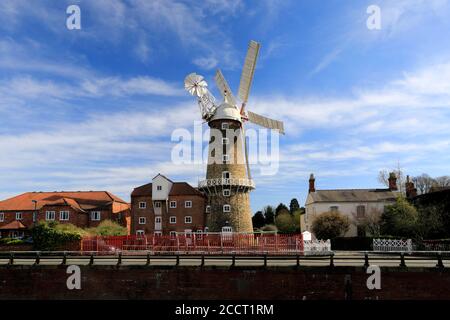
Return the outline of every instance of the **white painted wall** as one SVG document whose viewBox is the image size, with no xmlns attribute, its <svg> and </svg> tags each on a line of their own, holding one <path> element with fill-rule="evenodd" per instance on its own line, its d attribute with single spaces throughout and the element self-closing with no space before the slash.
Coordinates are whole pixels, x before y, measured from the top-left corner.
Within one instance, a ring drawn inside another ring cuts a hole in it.
<svg viewBox="0 0 450 320">
<path fill-rule="evenodd" d="M 154 201 L 158 200 L 162 200 L 166 201 L 169 197 L 169 193 L 172 187 L 172 182 L 160 175 L 157 175 L 152 181 L 152 200 Z M 158 186 L 162 186 L 161 190 L 157 190 L 158 188 L 157 189 Z"/>
<path fill-rule="evenodd" d="M 324 212 L 330 211 L 330 207 L 334 206 L 338 207 L 338 211 L 342 214 L 348 216 L 350 220 L 351 224 L 349 230 L 344 236 L 349 237 L 357 236 L 357 227 L 355 221 L 357 211 L 357 207 L 361 205 L 365 206 L 365 212 L 367 216 L 373 210 L 377 210 L 383 212 L 385 206 L 394 203 L 394 201 L 366 202 L 325 202 L 313 203 L 311 195 L 308 195 L 307 200 L 305 206 L 306 211 L 305 216 L 305 222 L 302 226 L 302 231 L 308 231 L 312 232 L 312 224 L 315 216 Z"/>
</svg>

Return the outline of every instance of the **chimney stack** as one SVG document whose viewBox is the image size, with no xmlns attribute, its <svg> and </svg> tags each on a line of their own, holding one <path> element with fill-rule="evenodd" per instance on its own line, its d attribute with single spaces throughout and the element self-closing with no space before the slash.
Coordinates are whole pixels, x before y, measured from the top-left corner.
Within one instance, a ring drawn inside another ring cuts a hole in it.
<svg viewBox="0 0 450 320">
<path fill-rule="evenodd" d="M 396 191 L 398 190 L 397 183 L 397 178 L 394 172 L 391 172 L 390 171 L 388 180 L 389 184 L 389 189 L 392 191 Z"/>
<path fill-rule="evenodd" d="M 417 190 L 415 187 L 414 183 L 411 181 L 410 180 L 409 175 L 407 175 L 407 180 L 405 184 L 406 196 L 408 199 L 417 196 Z"/>
<path fill-rule="evenodd" d="M 315 178 L 313 173 L 311 173 L 309 180 L 309 193 L 314 192 L 315 192 Z"/>
</svg>

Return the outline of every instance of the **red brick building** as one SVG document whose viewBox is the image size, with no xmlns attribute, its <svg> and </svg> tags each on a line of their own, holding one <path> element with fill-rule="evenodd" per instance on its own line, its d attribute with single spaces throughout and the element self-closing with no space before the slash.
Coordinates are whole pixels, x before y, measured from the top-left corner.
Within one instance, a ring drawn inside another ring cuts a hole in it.
<svg viewBox="0 0 450 320">
<path fill-rule="evenodd" d="M 131 230 L 132 234 L 148 234 L 175 235 L 176 232 L 185 232 L 189 233 L 193 232 L 200 233 L 205 231 L 206 199 L 205 195 L 192 186 L 185 182 L 174 182 L 159 174 L 153 178 L 151 183 L 135 188 L 131 195 Z"/>
<path fill-rule="evenodd" d="M 126 202 L 118 197 L 106 191 L 89 191 L 67 192 L 63 191 L 61 192 L 28 192 L 0 202 L 0 237 L 21 237 L 27 234 L 28 229 L 40 221 L 57 221 L 61 223 L 70 223 L 82 228 L 95 227 L 102 221 L 108 219 L 119 223 L 130 228 L 130 205 Z"/>
</svg>

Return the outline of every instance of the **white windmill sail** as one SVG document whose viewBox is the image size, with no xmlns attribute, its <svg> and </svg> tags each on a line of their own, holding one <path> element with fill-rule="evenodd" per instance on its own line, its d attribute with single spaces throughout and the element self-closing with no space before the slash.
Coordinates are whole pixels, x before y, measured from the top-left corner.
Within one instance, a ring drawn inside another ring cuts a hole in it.
<svg viewBox="0 0 450 320">
<path fill-rule="evenodd" d="M 217 108 L 214 98 L 207 88 L 207 84 L 202 75 L 198 75 L 195 73 L 190 73 L 185 79 L 185 89 L 192 95 L 198 97 L 198 102 L 203 119 L 207 120 L 211 118 L 214 114 Z"/>
<path fill-rule="evenodd" d="M 267 128 L 277 130 L 282 134 L 284 134 L 284 123 L 281 121 L 271 119 L 255 113 L 249 111 L 247 112 L 248 118 L 248 120 L 253 123 L 261 126 Z"/>
<path fill-rule="evenodd" d="M 245 104 L 247 103 L 250 90 L 256 66 L 256 62 L 259 52 L 260 48 L 260 44 L 252 40 L 249 45 L 248 49 L 247 54 L 242 72 L 239 89 L 238 94 L 239 99 Z"/>
<path fill-rule="evenodd" d="M 234 106 L 236 106 L 236 99 L 235 99 L 231 90 L 220 69 L 219 68 L 216 72 L 215 79 L 216 84 L 220 91 L 220 92 L 225 100 L 225 101 Z"/>
</svg>

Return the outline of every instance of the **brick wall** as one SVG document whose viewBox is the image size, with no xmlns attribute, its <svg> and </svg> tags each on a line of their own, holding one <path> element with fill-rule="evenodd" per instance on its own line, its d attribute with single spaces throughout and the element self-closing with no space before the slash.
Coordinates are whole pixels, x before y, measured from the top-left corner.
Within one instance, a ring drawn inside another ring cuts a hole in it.
<svg viewBox="0 0 450 320">
<path fill-rule="evenodd" d="M 416 269 L 382 268 L 381 279 L 381 290 L 369 290 L 366 286 L 367 275 L 362 268 L 351 267 L 319 268 L 302 268 L 298 269 L 286 267 L 265 269 L 256 267 L 229 268 L 189 267 L 149 267 L 81 266 L 82 290 L 68 290 L 66 286 L 66 267 L 58 266 L 24 266 L 10 267 L 0 266 L 0 299 L 156 299 L 223 299 L 246 300 L 250 299 L 273 300 L 314 300 L 318 299 L 343 300 L 347 296 L 355 300 L 372 299 L 450 299 L 450 272 L 433 269 Z M 346 285 L 346 280 L 352 281 Z"/>
</svg>

